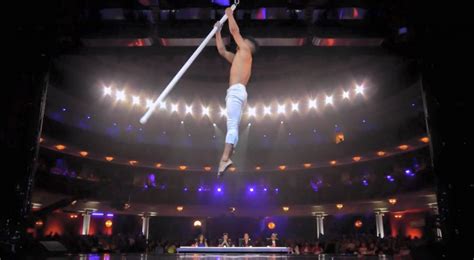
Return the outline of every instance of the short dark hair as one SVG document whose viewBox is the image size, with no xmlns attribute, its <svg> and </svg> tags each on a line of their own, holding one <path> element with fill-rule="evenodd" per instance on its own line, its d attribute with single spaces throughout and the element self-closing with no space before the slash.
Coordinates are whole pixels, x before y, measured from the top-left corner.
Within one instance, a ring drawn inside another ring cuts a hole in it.
<svg viewBox="0 0 474 260">
<path fill-rule="evenodd" d="M 249 40 L 254 46 L 254 53 L 256 53 L 259 49 L 260 45 L 259 47 L 259 44 L 256 39 L 251 36 L 246 36 L 245 39 Z"/>
</svg>

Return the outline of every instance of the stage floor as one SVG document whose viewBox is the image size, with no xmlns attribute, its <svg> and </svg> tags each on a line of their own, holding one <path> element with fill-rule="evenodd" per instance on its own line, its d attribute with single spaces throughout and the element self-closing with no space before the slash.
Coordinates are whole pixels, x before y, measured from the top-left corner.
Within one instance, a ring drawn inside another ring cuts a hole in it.
<svg viewBox="0 0 474 260">
<path fill-rule="evenodd" d="M 182 259 L 187 259 L 191 260 L 195 259 L 204 260 L 214 260 L 237 259 L 252 259 L 269 260 L 273 259 L 277 260 L 284 259 L 306 259 L 329 260 L 396 260 L 410 259 L 397 257 L 395 258 L 388 256 L 373 256 L 359 257 L 355 256 L 333 255 L 289 255 L 251 254 L 202 254 L 170 255 L 137 254 L 82 254 L 80 255 L 59 256 L 43 258 L 29 258 L 32 259 L 63 260 L 154 260 L 163 259 L 167 260 Z"/>
</svg>

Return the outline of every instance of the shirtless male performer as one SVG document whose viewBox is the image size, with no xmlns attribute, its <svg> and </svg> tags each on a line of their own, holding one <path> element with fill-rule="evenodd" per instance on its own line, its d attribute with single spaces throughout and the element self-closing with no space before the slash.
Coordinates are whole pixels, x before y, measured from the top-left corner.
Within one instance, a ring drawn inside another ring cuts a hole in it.
<svg viewBox="0 0 474 260">
<path fill-rule="evenodd" d="M 217 176 L 221 177 L 224 173 L 232 164 L 231 157 L 238 141 L 238 131 L 242 112 L 247 100 L 246 86 L 251 76 L 252 56 L 256 51 L 258 47 L 257 42 L 251 37 L 243 38 L 240 32 L 231 8 L 227 8 L 224 13 L 228 16 L 229 30 L 237 46 L 236 52 L 234 53 L 227 51 L 222 39 L 220 31 L 222 25 L 218 22 L 214 25 L 219 28 L 216 34 L 216 43 L 219 54 L 227 60 L 231 64 L 229 86 L 226 97 L 227 127 L 224 150 L 219 165 Z"/>
</svg>

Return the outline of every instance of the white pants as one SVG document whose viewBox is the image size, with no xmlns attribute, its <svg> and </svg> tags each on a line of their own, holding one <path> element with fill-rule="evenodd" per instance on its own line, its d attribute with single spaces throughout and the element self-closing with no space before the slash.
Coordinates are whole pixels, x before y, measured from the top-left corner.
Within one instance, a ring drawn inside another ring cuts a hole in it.
<svg viewBox="0 0 474 260">
<path fill-rule="evenodd" d="M 232 144 L 236 147 L 238 140 L 238 136 L 239 126 L 243 109 L 246 103 L 247 99 L 247 94 L 245 86 L 239 83 L 233 85 L 228 88 L 226 98 L 227 126 L 227 132 L 226 136 L 225 143 Z"/>
</svg>

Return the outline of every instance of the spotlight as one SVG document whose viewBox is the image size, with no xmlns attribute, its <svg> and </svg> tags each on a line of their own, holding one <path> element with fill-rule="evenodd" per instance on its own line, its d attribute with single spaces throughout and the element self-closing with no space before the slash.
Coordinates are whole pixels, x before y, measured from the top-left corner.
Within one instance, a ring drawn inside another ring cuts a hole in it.
<svg viewBox="0 0 474 260">
<path fill-rule="evenodd" d="M 258 172 L 259 170 L 260 172 L 261 168 L 260 166 L 256 166 L 255 168 Z"/>
<path fill-rule="evenodd" d="M 395 198 L 391 198 L 387 201 L 391 204 L 394 205 L 397 203 L 397 199 Z"/>
<path fill-rule="evenodd" d="M 163 165 L 160 163 L 159 163 L 155 164 L 156 169 L 157 168 L 159 168 Z"/>
<path fill-rule="evenodd" d="M 317 100 L 315 99 L 309 99 L 308 104 L 309 109 L 313 109 L 311 108 L 317 109 Z"/>
<path fill-rule="evenodd" d="M 277 105 L 277 113 L 280 114 L 285 114 L 286 110 L 286 106 L 284 104 L 282 105 Z"/>
<path fill-rule="evenodd" d="M 105 87 L 104 86 L 103 91 L 104 96 L 107 96 L 112 94 L 112 88 L 110 87 Z"/>
<path fill-rule="evenodd" d="M 160 109 L 165 110 L 166 110 L 167 106 L 166 107 L 166 102 L 160 102 Z"/>
<path fill-rule="evenodd" d="M 248 126 L 249 127 L 252 125 L 249 121 Z"/>
<path fill-rule="evenodd" d="M 328 105 L 330 104 L 331 106 L 333 103 L 333 96 L 326 96 L 325 99 L 325 104 Z"/>
<path fill-rule="evenodd" d="M 404 144 L 402 145 L 401 145 L 398 147 L 399 149 L 404 151 L 408 149 L 409 147 L 410 146 Z"/>
<path fill-rule="evenodd" d="M 58 145 L 57 145 L 54 147 L 58 150 L 60 150 L 60 151 L 65 149 L 67 147 L 61 144 Z"/>
<path fill-rule="evenodd" d="M 213 126 L 216 127 L 216 123 L 213 123 Z"/>
<path fill-rule="evenodd" d="M 282 172 L 283 171 L 288 167 L 285 165 L 280 165 L 279 168 Z"/>
<path fill-rule="evenodd" d="M 363 94 L 364 90 L 364 86 L 362 85 L 356 85 L 355 92 L 357 94 Z"/>
<path fill-rule="evenodd" d="M 122 91 L 116 90 L 116 101 L 125 101 L 125 92 L 123 89 Z"/>
<path fill-rule="evenodd" d="M 65 112 L 68 110 L 66 108 L 62 108 L 62 111 Z"/>
<path fill-rule="evenodd" d="M 302 166 L 304 166 L 304 168 L 309 168 L 313 165 L 310 163 L 306 163 Z"/>
<path fill-rule="evenodd" d="M 171 112 L 178 112 L 178 104 L 171 104 Z"/>
<path fill-rule="evenodd" d="M 222 192 L 222 188 L 220 187 L 218 187 L 217 190 L 217 192 Z"/>
<path fill-rule="evenodd" d="M 202 224 L 199 220 L 195 220 L 197 221 L 194 221 L 193 226 L 196 227 L 201 227 L 202 225 Z"/>
<path fill-rule="evenodd" d="M 136 96 L 132 96 L 132 105 L 140 105 L 140 97 Z"/>
<path fill-rule="evenodd" d="M 255 107 L 251 108 L 253 107 L 249 107 L 248 110 L 248 117 L 256 117 L 256 109 Z"/>
<path fill-rule="evenodd" d="M 265 105 L 264 107 L 264 115 L 271 115 L 272 111 L 271 113 L 271 106 L 266 107 Z"/>
<path fill-rule="evenodd" d="M 414 174 L 410 169 L 406 169 L 405 171 L 405 175 L 411 177 L 415 176 L 415 172 Z"/>
<path fill-rule="evenodd" d="M 220 107 L 220 116 L 222 117 L 227 116 L 227 113 L 225 108 Z"/>
<path fill-rule="evenodd" d="M 345 99 L 349 99 L 349 91 L 343 91 L 342 98 Z"/>
<path fill-rule="evenodd" d="M 343 208 L 343 204 L 338 204 L 336 206 L 338 209 L 342 209 Z"/>
<path fill-rule="evenodd" d="M 147 99 L 146 102 L 146 108 L 151 108 L 153 104 L 153 100 L 149 99 Z"/>
<path fill-rule="evenodd" d="M 280 124 L 284 124 L 284 121 L 281 121 Z"/>
<path fill-rule="evenodd" d="M 108 156 L 104 158 L 106 159 L 105 160 L 110 162 L 110 161 L 114 160 L 114 157 Z"/>
<path fill-rule="evenodd" d="M 88 154 L 88 152 L 86 151 L 82 151 L 79 153 L 82 157 L 86 157 Z"/>
<path fill-rule="evenodd" d="M 386 178 L 389 182 L 394 182 L 395 180 L 391 175 L 387 175 Z"/>
<path fill-rule="evenodd" d="M 191 114 L 192 115 L 193 114 L 192 105 L 185 105 L 185 114 Z"/>
<path fill-rule="evenodd" d="M 184 124 L 184 121 L 179 122 L 182 124 Z"/>
<path fill-rule="evenodd" d="M 249 189 L 250 192 L 254 192 L 254 188 L 252 187 L 250 188 Z"/>
<path fill-rule="evenodd" d="M 205 116 L 209 116 L 210 109 L 209 108 L 209 107 L 202 106 L 202 114 L 203 118 Z"/>
<path fill-rule="evenodd" d="M 289 207 L 288 206 L 284 206 L 283 208 L 282 206 L 283 211 L 288 212 L 289 211 Z"/>
<path fill-rule="evenodd" d="M 362 183 L 364 186 L 368 186 L 368 182 L 365 178 L 362 182 Z"/>
<path fill-rule="evenodd" d="M 292 103 L 292 111 L 299 111 L 299 103 Z"/>
<path fill-rule="evenodd" d="M 264 188 L 263 191 L 267 192 L 268 189 L 266 188 Z"/>
<path fill-rule="evenodd" d="M 184 207 L 182 206 L 177 206 L 177 208 L 176 208 L 178 212 L 179 212 L 183 211 Z"/>
</svg>

